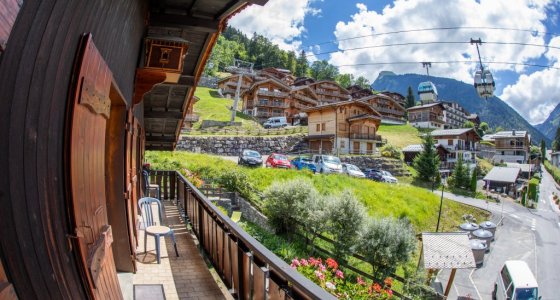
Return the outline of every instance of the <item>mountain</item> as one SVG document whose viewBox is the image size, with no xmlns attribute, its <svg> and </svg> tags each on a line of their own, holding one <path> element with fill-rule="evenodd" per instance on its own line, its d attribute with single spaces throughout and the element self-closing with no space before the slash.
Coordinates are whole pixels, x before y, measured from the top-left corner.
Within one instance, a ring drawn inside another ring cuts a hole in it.
<svg viewBox="0 0 560 300">
<path fill-rule="evenodd" d="M 557 128 L 560 126 L 560 104 L 558 104 L 555 108 L 550 114 L 548 118 L 542 123 L 534 126 L 538 129 L 538 130 L 551 140 L 554 140 Z"/>
<path fill-rule="evenodd" d="M 472 85 L 452 79 L 439 77 L 430 76 L 429 79 L 436 85 L 438 93 L 438 98 L 443 101 L 457 102 L 470 113 L 477 114 L 481 120 L 488 123 L 491 128 L 501 127 L 505 130 L 525 130 L 529 131 L 533 144 L 538 145 L 543 138 L 548 145 L 552 144 L 550 139 L 530 124 L 512 108 L 506 103 L 497 97 L 486 99 L 480 98 Z M 398 92 L 403 95 L 407 95 L 407 90 L 410 85 L 416 91 L 419 83 L 427 80 L 426 75 L 412 74 L 397 75 L 391 72 L 381 72 L 379 76 L 372 85 L 373 89 L 381 91 L 385 90 Z M 418 99 L 417 95 L 414 96 Z"/>
</svg>

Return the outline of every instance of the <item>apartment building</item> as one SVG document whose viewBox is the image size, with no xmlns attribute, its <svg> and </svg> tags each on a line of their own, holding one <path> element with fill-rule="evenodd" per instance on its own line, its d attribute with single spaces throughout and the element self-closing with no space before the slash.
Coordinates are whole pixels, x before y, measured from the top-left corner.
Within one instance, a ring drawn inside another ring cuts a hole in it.
<svg viewBox="0 0 560 300">
<path fill-rule="evenodd" d="M 422 128 L 428 128 L 443 129 L 445 125 L 444 114 L 444 108 L 443 103 L 435 102 L 431 103 L 412 107 L 407 109 L 408 113 L 409 122 L 412 126 Z"/>
</svg>

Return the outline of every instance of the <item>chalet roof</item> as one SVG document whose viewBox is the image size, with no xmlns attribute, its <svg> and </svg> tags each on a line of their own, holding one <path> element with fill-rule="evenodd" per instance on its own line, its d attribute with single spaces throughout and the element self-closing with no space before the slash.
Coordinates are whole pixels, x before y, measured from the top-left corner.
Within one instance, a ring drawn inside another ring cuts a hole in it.
<svg viewBox="0 0 560 300">
<path fill-rule="evenodd" d="M 358 115 L 351 117 L 346 120 L 351 121 L 355 121 L 367 119 L 380 120 L 381 120 L 381 117 L 375 115 L 367 114 L 361 114 L 363 115 Z"/>
<path fill-rule="evenodd" d="M 296 86 L 307 85 L 308 83 L 307 84 L 308 81 L 310 85 L 316 81 L 312 78 L 308 77 L 300 77 L 296 78 L 293 85 Z"/>
<path fill-rule="evenodd" d="M 320 105 L 302 110 L 305 112 L 322 111 L 320 110 L 330 109 L 342 106 L 350 105 L 355 104 L 366 108 L 369 109 L 372 114 L 376 116 L 381 117 L 381 115 L 370 105 L 364 102 L 357 100 L 346 100 L 348 101 L 344 101 L 333 103 L 321 105 Z"/>
<path fill-rule="evenodd" d="M 474 256 L 470 244 L 467 232 L 441 232 L 439 233 L 422 233 L 423 253 L 424 267 L 427 269 L 456 269 L 475 268 L 476 266 Z"/>
<path fill-rule="evenodd" d="M 533 165 L 531 164 L 526 164 L 510 163 L 506 163 L 507 167 L 514 168 L 518 168 L 524 173 L 528 173 L 532 171 L 533 169 Z"/>
<path fill-rule="evenodd" d="M 402 151 L 403 152 L 420 152 L 424 150 L 424 148 L 423 144 L 412 144 L 414 145 L 409 145 L 403 148 Z M 440 144 L 434 144 L 434 148 L 440 148 L 446 152 L 450 152 L 449 151 L 447 148 Z"/>
<path fill-rule="evenodd" d="M 251 81 L 253 81 L 253 79 L 252 77 L 245 74 L 233 74 L 233 75 L 226 77 L 222 79 L 218 80 L 218 83 L 224 82 L 230 80 L 232 78 L 236 78 L 241 75 L 242 76 L 250 80 Z"/>
<path fill-rule="evenodd" d="M 304 86 L 291 86 L 291 92 L 294 92 L 302 90 L 307 90 L 314 96 L 316 100 L 318 100 L 318 96 L 316 94 L 313 89 L 306 85 L 302 85 Z"/>
<path fill-rule="evenodd" d="M 520 168 L 500 167 L 493 167 L 489 173 L 485 176 L 483 180 L 488 181 L 496 182 L 515 183 L 518 177 L 521 170 Z"/>
<path fill-rule="evenodd" d="M 153 73 L 148 70 L 144 73 L 138 71 L 136 76 L 137 86 L 145 85 L 153 86 L 150 91 L 140 93 L 139 100 L 144 102 L 144 112 L 145 146 L 146 150 L 173 150 L 178 140 L 181 128 L 188 110 L 194 103 L 194 91 L 219 34 L 225 27 L 228 19 L 251 4 L 264 5 L 268 0 L 249 1 L 245 0 L 238 1 L 222 0 L 203 1 L 181 0 L 172 1 L 149 1 L 148 25 L 146 35 L 174 42 L 188 40 L 188 50 L 183 59 L 182 69 L 177 75 L 176 82 L 153 85 Z"/>
<path fill-rule="evenodd" d="M 519 137 L 523 137 L 527 136 L 527 131 L 520 131 L 514 130 L 512 131 L 503 131 L 495 133 L 493 135 L 494 138 L 506 138 Z"/>
<path fill-rule="evenodd" d="M 409 111 L 414 110 L 418 110 L 432 107 L 437 106 L 442 106 L 442 103 L 437 102 L 433 102 L 435 103 L 432 103 L 421 105 L 416 106 L 408 108 L 407 110 Z"/>
<path fill-rule="evenodd" d="M 327 83 L 335 85 L 340 88 L 341 91 L 347 93 L 345 94 L 350 95 L 350 92 L 343 87 L 339 85 L 336 81 L 330 80 L 320 80 L 322 81 L 317 81 L 313 83 L 309 84 L 309 86 L 317 85 L 323 83 Z"/>
<path fill-rule="evenodd" d="M 467 119 L 474 119 L 478 118 L 478 115 L 476 114 L 471 114 L 467 116 Z"/>
<path fill-rule="evenodd" d="M 474 131 L 474 129 L 472 128 L 461 128 L 459 129 L 452 129 L 436 130 L 432 131 L 431 135 L 435 137 L 436 136 L 457 136 L 465 133 L 470 131 Z"/>
<path fill-rule="evenodd" d="M 385 94 L 381 93 L 377 93 L 370 96 L 362 97 L 364 98 L 359 98 L 360 101 L 367 101 L 371 99 L 380 98 L 384 98 L 382 99 L 388 100 L 392 102 L 396 105 L 404 110 L 406 109 L 398 102 L 398 101 L 391 97 Z"/>
<path fill-rule="evenodd" d="M 250 91 L 259 86 L 265 83 L 270 82 L 274 83 L 281 87 L 287 91 L 290 91 L 291 89 L 290 87 L 280 80 L 276 78 L 272 77 L 261 81 L 255 82 L 252 84 L 248 91 Z"/>
</svg>

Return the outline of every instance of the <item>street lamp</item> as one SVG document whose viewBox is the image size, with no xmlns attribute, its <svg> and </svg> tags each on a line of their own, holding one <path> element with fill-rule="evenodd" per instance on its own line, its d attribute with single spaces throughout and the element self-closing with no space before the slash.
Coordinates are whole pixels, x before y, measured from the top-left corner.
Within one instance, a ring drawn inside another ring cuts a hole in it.
<svg viewBox="0 0 560 300">
<path fill-rule="evenodd" d="M 439 208 L 438 219 L 436 228 L 436 232 L 440 231 L 439 230 L 440 221 L 442 209 L 443 200 L 445 184 L 446 184 L 446 179 L 445 174 L 442 174 L 441 177 L 441 187 L 442 185 L 440 204 Z"/>
</svg>

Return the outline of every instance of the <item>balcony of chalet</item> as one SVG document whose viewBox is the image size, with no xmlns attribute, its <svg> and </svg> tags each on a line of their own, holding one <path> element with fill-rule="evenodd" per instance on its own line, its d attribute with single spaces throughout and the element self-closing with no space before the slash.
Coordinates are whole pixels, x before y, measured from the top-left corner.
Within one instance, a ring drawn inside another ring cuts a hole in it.
<svg viewBox="0 0 560 300">
<path fill-rule="evenodd" d="M 288 108 L 289 106 L 287 103 L 278 101 L 267 101 L 259 100 L 256 104 L 255 106 L 260 107 L 265 107 L 282 108 Z"/>
<path fill-rule="evenodd" d="M 139 237 L 137 253 L 138 270 L 132 277 L 132 284 L 142 287 L 146 285 L 161 285 L 166 298 L 157 298 L 157 293 L 147 294 L 145 299 L 335 299 L 332 295 L 300 274 L 245 232 L 227 216 L 214 206 L 210 200 L 182 175 L 174 171 L 152 171 L 150 182 L 160 186 L 166 224 L 174 230 L 177 242 L 179 257 L 175 255 L 170 238 L 161 241 L 161 263 L 157 264 L 153 237 L 148 236 L 147 253 L 143 251 L 143 231 L 139 230 Z M 120 280 L 124 295 L 130 295 L 130 283 Z M 154 213 L 158 212 L 154 205 Z"/>
<path fill-rule="evenodd" d="M 277 91 L 261 90 L 257 90 L 257 95 L 263 96 L 267 96 L 283 98 L 288 97 L 288 93 L 284 92 Z"/>
<path fill-rule="evenodd" d="M 293 93 L 295 94 L 292 94 L 293 98 L 306 102 L 311 104 L 316 105 L 318 104 L 318 101 L 315 100 L 306 96 L 297 93 Z"/>
</svg>

